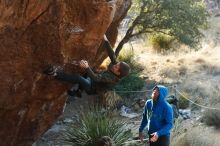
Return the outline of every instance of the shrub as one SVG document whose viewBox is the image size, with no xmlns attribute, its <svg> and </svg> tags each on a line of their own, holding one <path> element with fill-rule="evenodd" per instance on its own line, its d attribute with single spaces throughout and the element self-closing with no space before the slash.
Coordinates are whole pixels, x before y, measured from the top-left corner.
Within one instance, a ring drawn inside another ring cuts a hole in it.
<svg viewBox="0 0 220 146">
<path fill-rule="evenodd" d="M 178 102 L 180 110 L 181 109 L 185 109 L 189 107 L 189 101 L 184 98 L 185 97 L 180 96 Z"/>
<path fill-rule="evenodd" d="M 138 92 L 126 92 L 129 91 L 138 91 L 142 90 L 143 86 L 144 87 L 145 82 L 141 77 L 140 79 L 139 74 L 135 73 L 132 73 L 130 74 L 126 77 L 122 79 L 121 80 L 114 88 L 115 91 L 116 89 L 116 93 L 123 97 L 131 97 L 135 95 L 137 95 Z"/>
<path fill-rule="evenodd" d="M 149 37 L 149 41 L 151 42 L 153 49 L 154 49 L 159 52 L 162 53 L 171 49 L 172 49 L 172 47 L 174 40 L 173 38 L 167 35 L 159 33 L 155 34 L 154 34 Z"/>
<path fill-rule="evenodd" d="M 219 141 L 219 136 L 218 136 L 219 134 L 214 131 L 210 128 L 207 128 L 203 126 L 199 126 L 197 127 L 193 127 L 187 131 L 186 138 L 186 145 L 184 146 L 219 146 L 220 142 Z"/>
<path fill-rule="evenodd" d="M 70 144 L 76 146 L 95 146 L 97 145 L 97 141 L 104 136 L 106 136 L 110 137 L 117 146 L 123 146 L 123 143 L 129 139 L 132 135 L 130 130 L 125 130 L 125 127 L 123 127 L 127 124 L 123 122 L 112 118 L 108 113 L 102 112 L 97 109 L 95 109 L 85 114 L 83 114 L 78 126 L 77 125 L 73 125 L 69 127 L 66 130 L 62 136 L 62 142 L 66 144 Z"/>
<path fill-rule="evenodd" d="M 179 119 L 177 119 L 174 124 L 174 126 L 171 133 L 171 145 L 174 146 L 178 146 L 176 145 L 181 146 L 186 146 L 184 141 L 185 141 L 184 137 L 185 137 L 186 130 L 184 126 L 183 125 L 182 121 Z"/>
<path fill-rule="evenodd" d="M 218 146 L 220 145 L 219 138 L 219 132 L 215 130 L 212 129 L 214 128 L 206 127 L 203 125 L 197 126 L 199 125 L 193 124 L 195 125 L 188 124 L 191 122 L 189 121 L 183 121 L 178 125 L 178 129 L 175 129 L 176 127 L 173 129 L 171 137 L 171 146 Z"/>
<path fill-rule="evenodd" d="M 108 91 L 104 93 L 101 98 L 103 98 L 103 102 L 106 108 L 107 107 L 109 109 L 114 108 L 115 107 L 118 102 L 119 104 L 120 99 L 121 101 L 121 96 L 120 96 L 114 91 Z"/>
<path fill-rule="evenodd" d="M 138 62 L 136 57 L 135 56 L 134 52 L 130 49 L 131 50 L 128 50 L 124 51 L 123 49 L 122 53 L 121 51 L 118 57 L 118 61 L 123 61 L 129 64 L 131 68 L 131 71 L 134 72 L 139 72 L 143 70 L 143 66 L 139 63 Z"/>
<path fill-rule="evenodd" d="M 205 123 L 210 126 L 215 126 L 216 128 L 220 128 L 220 110 L 219 110 L 209 109 L 211 110 L 206 110 L 204 113 L 203 118 L 202 118 Z"/>
<path fill-rule="evenodd" d="M 136 93 L 138 92 L 125 92 L 128 91 L 137 91 L 142 90 L 143 86 L 144 86 L 145 82 L 140 76 L 139 78 L 139 73 L 143 70 L 143 66 L 139 63 L 138 62 L 135 56 L 135 55 L 132 50 L 128 50 L 126 51 L 122 51 L 118 57 L 118 61 L 123 61 L 129 64 L 131 68 L 131 73 L 126 77 L 121 80 L 114 88 L 115 91 L 116 89 L 116 93 L 123 97 L 130 97 L 138 94 Z"/>
</svg>

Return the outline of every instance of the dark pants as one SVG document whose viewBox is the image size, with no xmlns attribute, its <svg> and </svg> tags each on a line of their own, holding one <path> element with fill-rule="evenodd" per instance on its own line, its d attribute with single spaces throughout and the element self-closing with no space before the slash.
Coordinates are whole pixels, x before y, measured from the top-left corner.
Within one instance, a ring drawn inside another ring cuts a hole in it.
<svg viewBox="0 0 220 146">
<path fill-rule="evenodd" d="M 62 72 L 58 72 L 56 76 L 55 75 L 55 79 L 69 82 L 73 84 L 79 84 L 80 88 L 84 89 L 85 90 L 87 94 L 95 94 L 95 91 L 92 86 L 91 81 L 90 79 L 86 78 L 83 77 L 77 74 L 70 74 Z"/>
<path fill-rule="evenodd" d="M 149 139 L 150 145 L 151 146 L 169 146 L 170 144 L 170 136 L 160 136 L 156 142 L 151 142 Z"/>
</svg>

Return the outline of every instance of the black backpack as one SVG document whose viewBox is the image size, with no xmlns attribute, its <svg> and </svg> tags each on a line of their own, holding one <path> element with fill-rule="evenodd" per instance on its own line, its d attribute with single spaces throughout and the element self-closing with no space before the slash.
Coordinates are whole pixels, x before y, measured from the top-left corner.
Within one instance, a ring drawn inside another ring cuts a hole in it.
<svg viewBox="0 0 220 146">
<path fill-rule="evenodd" d="M 171 95 L 167 97 L 166 100 L 172 107 L 173 111 L 174 120 L 178 118 L 179 114 L 178 101 L 179 100 L 175 97 L 177 96 Z"/>
</svg>

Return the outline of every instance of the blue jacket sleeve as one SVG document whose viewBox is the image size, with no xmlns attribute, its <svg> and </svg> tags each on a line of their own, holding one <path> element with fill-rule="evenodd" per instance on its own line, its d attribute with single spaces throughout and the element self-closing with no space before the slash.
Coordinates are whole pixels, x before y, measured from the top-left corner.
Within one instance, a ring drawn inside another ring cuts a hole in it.
<svg viewBox="0 0 220 146">
<path fill-rule="evenodd" d="M 165 135 L 171 132 L 169 131 L 172 129 L 173 125 L 173 111 L 171 106 L 167 106 L 167 107 L 164 114 L 166 115 L 164 115 L 165 117 L 165 124 L 162 128 L 162 129 L 157 132 L 157 133 L 159 137 L 163 135 Z"/>
<path fill-rule="evenodd" d="M 146 126 L 148 122 L 147 117 L 147 104 L 145 104 L 144 110 L 142 118 L 141 124 L 139 128 L 139 133 L 143 132 L 143 131 Z"/>
</svg>

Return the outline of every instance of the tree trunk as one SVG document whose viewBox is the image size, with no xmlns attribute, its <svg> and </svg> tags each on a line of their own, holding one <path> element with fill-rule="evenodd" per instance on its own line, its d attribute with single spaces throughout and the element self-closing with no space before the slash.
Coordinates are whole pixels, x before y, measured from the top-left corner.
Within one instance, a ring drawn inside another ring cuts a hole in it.
<svg viewBox="0 0 220 146">
<path fill-rule="evenodd" d="M 137 16 L 133 22 L 131 26 L 127 31 L 125 35 L 118 45 L 115 51 L 116 58 L 117 56 L 118 58 L 118 56 L 124 45 L 126 43 L 133 37 L 132 35 L 134 28 L 135 28 L 140 17 L 141 16 Z"/>
<path fill-rule="evenodd" d="M 116 57 L 118 57 L 118 56 L 124 45 L 124 44 L 128 42 L 130 38 L 130 36 L 126 34 L 122 40 L 121 40 L 116 49 L 115 52 Z"/>
<path fill-rule="evenodd" d="M 117 58 L 124 45 L 126 43 L 134 36 L 132 34 L 134 29 L 138 24 L 139 19 L 140 20 L 143 15 L 144 9 L 146 7 L 147 3 L 144 1 L 143 0 L 143 5 L 141 7 L 139 14 L 135 19 L 130 27 L 127 31 L 126 34 L 120 42 L 117 47 L 115 51 L 115 54 Z"/>
</svg>

